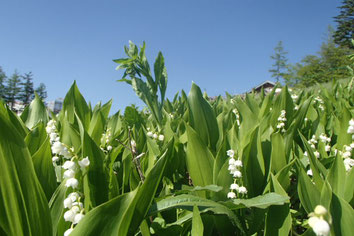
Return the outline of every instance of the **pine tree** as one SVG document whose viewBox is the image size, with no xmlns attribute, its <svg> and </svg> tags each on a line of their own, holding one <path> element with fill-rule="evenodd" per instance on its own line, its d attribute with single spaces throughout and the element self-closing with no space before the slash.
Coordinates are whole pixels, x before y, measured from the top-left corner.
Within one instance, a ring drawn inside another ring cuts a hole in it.
<svg viewBox="0 0 354 236">
<path fill-rule="evenodd" d="M 44 83 L 40 83 L 39 87 L 36 88 L 35 91 L 42 100 L 45 100 L 47 97 L 46 87 Z"/>
<path fill-rule="evenodd" d="M 271 76 L 276 78 L 276 82 L 279 82 L 279 79 L 282 78 L 284 79 L 285 71 L 286 70 L 288 66 L 287 63 L 287 59 L 285 55 L 287 54 L 286 50 L 285 52 L 282 43 L 282 41 L 279 41 L 277 45 L 274 49 L 275 50 L 275 54 L 271 56 L 271 59 L 275 60 L 275 62 L 272 66 L 272 69 L 268 70 L 273 74 Z"/>
<path fill-rule="evenodd" d="M 7 79 L 7 84 L 5 88 L 5 100 L 9 105 L 11 109 L 14 109 L 14 105 L 17 99 L 18 100 L 20 96 L 21 89 L 20 84 L 21 86 L 21 77 L 16 70 L 15 72 L 12 76 Z"/>
<path fill-rule="evenodd" d="M 23 77 L 22 75 L 23 83 L 21 84 L 23 87 L 22 91 L 20 95 L 20 100 L 24 103 L 22 104 L 27 105 L 33 100 L 34 96 L 33 79 L 33 75 L 30 71 L 29 73 L 26 73 Z"/>
<path fill-rule="evenodd" d="M 5 73 L 0 66 L 0 99 L 3 99 L 5 96 L 5 84 L 6 78 L 7 78 Z"/>
<path fill-rule="evenodd" d="M 353 39 L 354 35 L 353 33 L 354 29 L 354 0 L 344 0 L 342 3 L 343 5 L 337 8 L 341 9 L 340 10 L 340 14 L 335 17 L 335 22 L 339 23 L 336 31 L 334 35 L 334 39 L 335 43 L 342 47 L 344 47 L 354 49 L 354 47 L 352 43 L 351 44 L 351 39 Z"/>
</svg>

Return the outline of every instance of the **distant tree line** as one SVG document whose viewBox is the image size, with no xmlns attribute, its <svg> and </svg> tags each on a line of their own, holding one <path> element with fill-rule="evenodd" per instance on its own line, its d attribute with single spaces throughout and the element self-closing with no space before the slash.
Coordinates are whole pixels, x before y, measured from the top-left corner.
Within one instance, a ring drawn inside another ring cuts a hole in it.
<svg viewBox="0 0 354 236">
<path fill-rule="evenodd" d="M 4 100 L 8 104 L 11 109 L 14 109 L 15 102 L 22 102 L 23 105 L 28 105 L 34 98 L 35 91 L 43 100 L 47 97 L 46 87 L 44 83 L 40 83 L 38 87 L 34 89 L 33 78 L 33 74 L 30 72 L 22 75 L 15 71 L 11 76 L 7 76 L 0 66 L 0 99 Z"/>
<path fill-rule="evenodd" d="M 275 51 L 271 58 L 274 62 L 271 69 L 269 71 L 271 75 L 279 83 L 281 79 L 286 84 L 293 86 L 310 86 L 317 83 L 321 83 L 354 76 L 354 43 L 353 39 L 354 23 L 354 0 L 345 0 L 339 8 L 341 10 L 339 15 L 334 18 L 338 25 L 336 29 L 329 26 L 327 38 L 322 44 L 320 49 L 317 55 L 307 55 L 299 62 L 293 64 L 289 63 L 286 57 L 287 52 L 284 50 L 282 42 L 281 40 L 273 51 Z"/>
</svg>

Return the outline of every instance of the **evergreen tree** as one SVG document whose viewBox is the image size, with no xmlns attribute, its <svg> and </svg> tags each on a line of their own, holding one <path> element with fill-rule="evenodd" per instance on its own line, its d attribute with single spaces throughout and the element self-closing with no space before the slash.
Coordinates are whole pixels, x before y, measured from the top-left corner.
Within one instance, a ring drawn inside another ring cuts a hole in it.
<svg viewBox="0 0 354 236">
<path fill-rule="evenodd" d="M 3 99 L 5 96 L 5 84 L 6 78 L 7 78 L 5 73 L 0 66 L 0 99 Z"/>
<path fill-rule="evenodd" d="M 11 109 L 15 109 L 14 108 L 15 101 L 19 99 L 21 90 L 20 84 L 21 86 L 21 78 L 17 71 L 15 71 L 15 72 L 12 76 L 7 79 L 7 84 L 5 88 L 5 100 L 9 105 Z"/>
<path fill-rule="evenodd" d="M 354 35 L 353 36 L 354 26 L 354 0 L 344 0 L 342 3 L 343 5 L 339 7 L 340 11 L 340 13 L 338 16 L 334 17 L 336 22 L 338 23 L 338 26 L 336 31 L 334 35 L 334 39 L 335 43 L 342 47 L 344 47 L 354 49 L 354 47 L 352 43 L 351 44 L 351 39 L 353 39 Z"/>
<path fill-rule="evenodd" d="M 284 79 L 285 71 L 286 70 L 288 66 L 287 63 L 287 59 L 285 55 L 287 54 L 286 50 L 285 52 L 282 43 L 282 41 L 279 41 L 277 45 L 274 49 L 275 50 L 275 54 L 271 56 L 271 60 L 272 59 L 276 62 L 272 65 L 272 69 L 268 70 L 273 74 L 271 76 L 276 78 L 276 82 L 279 82 L 279 79 L 282 78 Z"/>
<path fill-rule="evenodd" d="M 44 83 L 40 83 L 39 87 L 35 89 L 35 91 L 42 100 L 45 100 L 47 97 L 46 87 Z"/>
<path fill-rule="evenodd" d="M 33 75 L 30 71 L 29 73 L 26 73 L 23 77 L 22 75 L 23 83 L 21 84 L 23 87 L 22 91 L 20 95 L 20 100 L 24 103 L 22 104 L 27 105 L 33 100 L 34 96 L 33 79 Z"/>
</svg>

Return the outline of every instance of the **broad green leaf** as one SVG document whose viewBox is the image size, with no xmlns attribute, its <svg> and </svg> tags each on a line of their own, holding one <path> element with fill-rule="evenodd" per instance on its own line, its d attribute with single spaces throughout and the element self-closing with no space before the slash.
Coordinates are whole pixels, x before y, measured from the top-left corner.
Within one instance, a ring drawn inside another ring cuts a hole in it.
<svg viewBox="0 0 354 236">
<path fill-rule="evenodd" d="M 64 211 L 64 203 L 63 205 L 64 200 L 68 194 L 67 193 L 68 191 L 66 185 L 65 187 L 65 182 L 62 182 L 57 188 L 51 198 L 49 202 L 50 211 L 52 223 L 53 231 L 53 236 L 60 235 L 62 235 L 70 226 L 69 222 L 65 222 L 64 217 L 63 219 Z"/>
<path fill-rule="evenodd" d="M 311 180 L 306 173 L 301 165 L 302 164 L 296 163 L 297 164 L 298 174 L 298 178 L 299 178 L 298 182 L 298 186 L 297 188 L 299 197 L 302 205 L 308 214 L 314 211 L 315 207 L 320 204 L 320 192 L 311 181 Z"/>
<path fill-rule="evenodd" d="M 190 110 L 189 109 L 190 121 L 190 125 L 196 132 L 200 136 L 201 140 L 215 152 L 216 148 L 216 144 L 219 138 L 219 134 L 217 122 L 216 117 L 209 103 L 204 99 L 200 89 L 196 84 L 192 83 L 192 87 L 190 92 L 188 96 L 188 102 Z"/>
<path fill-rule="evenodd" d="M 336 156 L 332 165 L 332 166 L 329 171 L 326 179 L 329 183 L 330 184 L 333 191 L 337 196 L 344 198 L 346 182 L 346 170 L 341 156 Z"/>
<path fill-rule="evenodd" d="M 73 84 L 71 87 L 65 97 L 63 103 L 63 107 L 61 113 L 60 111 L 60 116 L 61 116 L 60 120 L 67 119 L 70 124 L 74 124 L 75 120 L 75 112 L 82 122 L 86 130 L 89 126 L 89 125 L 91 118 L 91 111 L 88 106 L 84 98 L 80 92 L 76 84 L 75 80 Z"/>
<path fill-rule="evenodd" d="M 39 149 L 43 144 L 47 138 L 47 134 L 43 123 L 40 123 L 30 131 L 24 139 L 29 151 L 31 154 L 32 155 L 39 150 Z"/>
<path fill-rule="evenodd" d="M 334 193 L 332 195 L 331 207 L 330 211 L 332 216 L 333 224 L 333 228 L 336 236 L 337 235 L 352 235 L 353 231 L 354 213 L 353 207 L 349 205 L 346 201 L 339 197 Z"/>
<path fill-rule="evenodd" d="M 48 204 L 47 200 L 35 173 L 30 154 L 23 140 L 23 136 L 20 135 L 15 127 L 6 115 L 0 111 L 0 165 L 2 170 L 0 172 L 0 227 L 6 235 L 52 235 L 52 226 Z"/>
<path fill-rule="evenodd" d="M 283 167 L 287 165 L 287 161 L 284 142 L 282 135 L 279 133 L 275 133 L 271 135 L 271 142 L 272 146 L 271 159 L 271 166 L 272 170 L 275 174 L 279 172 Z"/>
<path fill-rule="evenodd" d="M 188 171 L 195 186 L 204 186 L 208 185 L 213 184 L 213 166 L 214 158 L 212 154 L 206 145 L 201 139 L 197 133 L 188 125 L 186 125 L 187 129 L 187 133 L 188 139 L 186 154 L 186 163 Z"/>
<path fill-rule="evenodd" d="M 275 193 L 271 192 L 273 193 L 269 193 L 252 198 L 248 199 L 239 199 L 241 198 L 234 199 L 230 202 L 225 203 L 229 208 L 230 209 L 234 210 L 244 208 L 250 208 L 252 207 L 261 209 L 265 209 L 273 205 L 282 205 L 287 202 L 289 201 L 289 197 L 285 196 Z"/>
<path fill-rule="evenodd" d="M 36 94 L 34 99 L 29 106 L 27 113 L 26 111 L 26 115 L 25 120 L 23 116 L 21 116 L 21 118 L 28 128 L 31 129 L 35 126 L 40 122 L 42 122 L 45 124 L 47 123 L 49 119 L 48 115 L 47 110 L 43 102 L 40 97 Z"/>
<path fill-rule="evenodd" d="M 194 204 L 193 210 L 192 227 L 192 228 L 191 232 L 193 236 L 203 236 L 204 227 L 203 224 L 200 214 L 200 213 L 197 206 L 195 205 Z"/>
<path fill-rule="evenodd" d="M 52 161 L 51 148 L 49 140 L 49 138 L 47 138 L 37 152 L 32 155 L 32 159 L 34 168 L 38 179 L 46 196 L 48 201 L 49 201 L 52 195 L 57 187 L 56 177 Z"/>
<path fill-rule="evenodd" d="M 244 230 L 240 224 L 239 220 L 235 214 L 227 207 L 222 204 L 218 203 L 217 202 L 200 197 L 192 195 L 182 194 L 183 195 L 173 196 L 167 197 L 161 200 L 159 200 L 154 204 L 150 207 L 148 215 L 154 215 L 158 213 L 158 212 L 162 212 L 171 209 L 186 209 L 192 212 L 195 205 L 202 209 L 204 209 L 199 212 L 205 212 L 210 211 L 216 214 L 223 214 L 227 216 L 233 224 L 239 228 L 239 229 Z"/>
</svg>

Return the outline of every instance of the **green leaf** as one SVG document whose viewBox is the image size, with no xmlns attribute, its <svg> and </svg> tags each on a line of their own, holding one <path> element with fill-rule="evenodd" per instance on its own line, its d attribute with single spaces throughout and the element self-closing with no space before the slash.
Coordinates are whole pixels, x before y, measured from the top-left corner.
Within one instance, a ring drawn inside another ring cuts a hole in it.
<svg viewBox="0 0 354 236">
<path fill-rule="evenodd" d="M 200 197 L 192 195 L 183 194 L 176 196 L 170 196 L 158 201 L 152 205 L 149 211 L 148 215 L 154 215 L 158 213 L 158 212 L 162 212 L 171 209 L 185 209 L 193 212 L 193 208 L 195 205 L 199 207 L 200 212 L 205 212 L 210 211 L 216 214 L 223 214 L 227 216 L 233 224 L 239 228 L 239 229 L 243 230 L 238 218 L 230 209 L 222 204 L 218 203 L 217 202 Z"/>
<path fill-rule="evenodd" d="M 0 110 L 0 165 L 2 170 L 0 172 L 0 227 L 6 235 L 52 235 L 52 225 L 47 200 L 38 180 L 35 173 L 30 154 L 23 140 L 23 138 L 18 132 L 16 128 L 11 124 L 9 118 Z"/>
<path fill-rule="evenodd" d="M 336 236 L 337 235 L 352 235 L 353 231 L 354 213 L 352 206 L 351 206 L 344 200 L 333 193 L 332 196 L 331 206 L 330 211 L 332 216 L 333 224 L 333 228 Z"/>
<path fill-rule="evenodd" d="M 47 138 L 47 134 L 43 123 L 40 123 L 30 131 L 25 138 L 25 142 L 31 154 L 32 155 L 39 150 Z"/>
<path fill-rule="evenodd" d="M 197 205 L 194 205 L 193 210 L 192 227 L 191 234 L 197 236 L 203 236 L 204 227 L 203 224 Z"/>
<path fill-rule="evenodd" d="M 298 193 L 301 203 L 308 214 L 314 211 L 315 207 L 320 204 L 320 192 L 311 181 L 311 180 L 305 172 L 302 166 L 297 161 L 298 176 L 299 180 L 298 181 L 298 185 L 297 190 L 298 188 Z"/>
<path fill-rule="evenodd" d="M 65 222 L 63 217 L 64 213 L 64 206 L 63 202 L 67 195 L 67 187 L 65 186 L 65 182 L 62 182 L 57 188 L 51 198 L 49 202 L 50 211 L 53 229 L 53 236 L 60 235 L 62 235 L 70 226 L 70 224 Z"/>
<path fill-rule="evenodd" d="M 336 195 L 343 198 L 346 190 L 345 188 L 346 186 L 346 171 L 343 160 L 341 156 L 335 156 L 333 164 L 329 171 L 326 179 L 329 183 L 330 184 L 333 191 Z"/>
<path fill-rule="evenodd" d="M 49 201 L 52 195 L 57 187 L 56 177 L 52 161 L 51 147 L 50 145 L 49 138 L 47 138 L 37 152 L 32 155 L 32 159 L 34 168 L 38 179 L 48 200 Z"/>
<path fill-rule="evenodd" d="M 252 198 L 248 199 L 234 199 L 230 202 L 225 203 L 229 208 L 230 209 L 234 210 L 244 208 L 249 208 L 253 207 L 261 209 L 265 209 L 273 205 L 282 205 L 289 201 L 289 197 L 285 196 L 275 193 L 271 192 L 273 193 L 269 193 Z"/>
<path fill-rule="evenodd" d="M 75 120 L 75 112 L 82 122 L 86 130 L 87 129 L 88 129 L 91 118 L 91 111 L 88 106 L 84 98 L 80 92 L 76 84 L 75 80 L 73 84 L 71 87 L 65 97 L 63 102 L 63 106 L 62 110 L 60 114 L 61 118 L 60 120 L 63 120 L 64 116 L 70 122 L 68 123 L 74 124 Z"/>
<path fill-rule="evenodd" d="M 271 154 L 271 165 L 273 173 L 278 173 L 283 167 L 287 165 L 287 160 L 285 151 L 285 147 L 283 138 L 281 134 L 279 133 L 273 133 L 271 136 L 272 151 Z"/>
<path fill-rule="evenodd" d="M 209 103 L 204 99 L 201 91 L 199 87 L 194 83 L 192 83 L 192 87 L 190 92 L 188 96 L 188 102 L 190 110 L 189 112 L 190 118 L 190 125 L 198 134 L 203 142 L 207 145 L 214 151 L 216 150 L 216 144 L 218 140 L 219 134 L 217 122 L 216 117 Z"/>
<path fill-rule="evenodd" d="M 186 125 L 187 131 L 188 140 L 186 154 L 186 163 L 188 171 L 195 186 L 204 186 L 213 184 L 213 165 L 214 159 L 212 154 L 206 145 L 201 139 L 197 133 L 188 125 Z"/>
<path fill-rule="evenodd" d="M 45 106 L 40 97 L 35 93 L 35 97 L 34 99 L 29 106 L 27 113 L 26 111 L 26 116 L 24 120 L 24 116 L 21 116 L 21 118 L 25 124 L 30 130 L 40 122 L 42 122 L 45 124 L 47 123 L 49 119 L 46 107 Z"/>
</svg>

